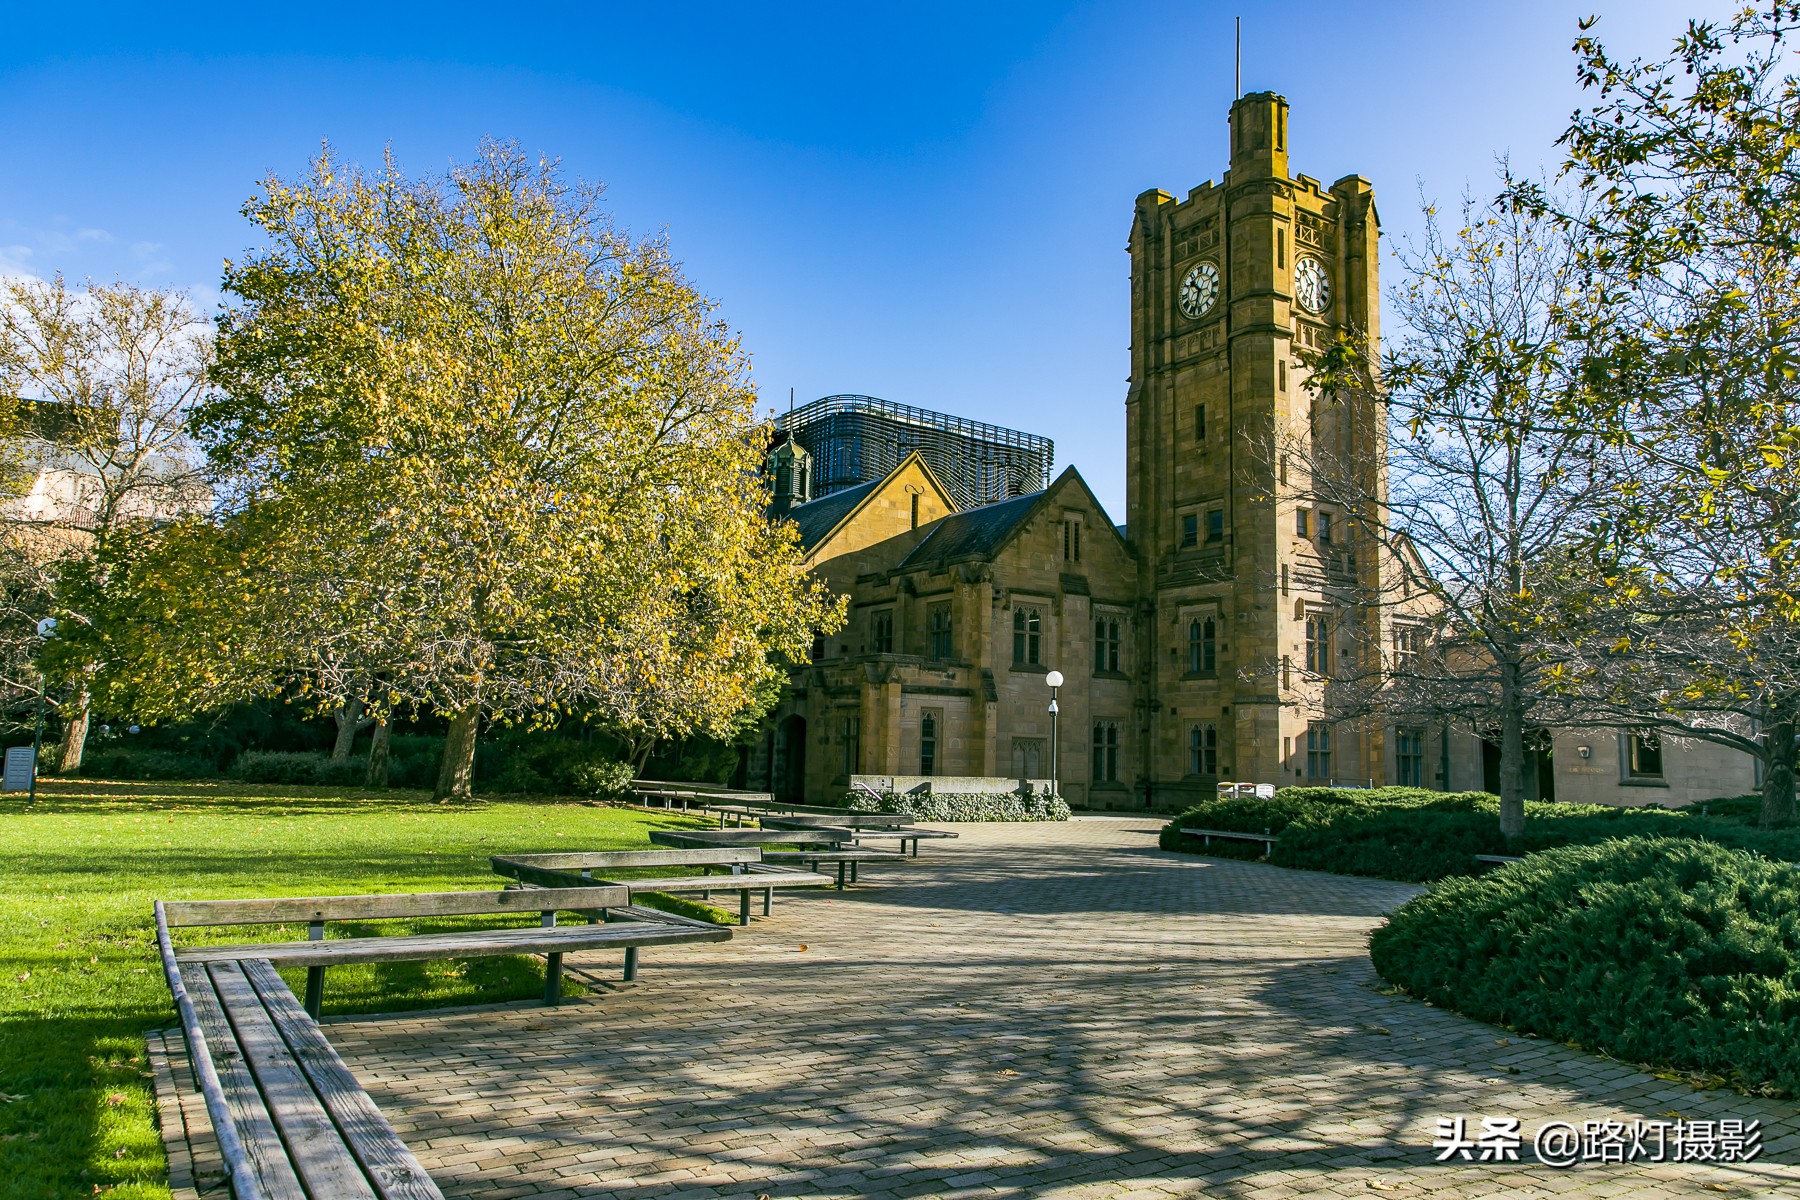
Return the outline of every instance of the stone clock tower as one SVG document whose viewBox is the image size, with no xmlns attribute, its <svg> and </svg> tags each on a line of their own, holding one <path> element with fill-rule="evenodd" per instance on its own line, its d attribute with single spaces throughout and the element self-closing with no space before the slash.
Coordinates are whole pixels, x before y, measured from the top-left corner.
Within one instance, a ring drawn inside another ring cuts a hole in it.
<svg viewBox="0 0 1800 1200">
<path fill-rule="evenodd" d="M 1159 804 L 1211 792 L 1218 779 L 1276 783 L 1383 781 L 1389 775 L 1381 730 L 1323 720 L 1323 691 L 1381 643 L 1374 604 L 1388 556 L 1363 543 L 1349 514 L 1323 503 L 1309 481 L 1312 466 L 1329 455 L 1356 475 L 1354 491 L 1385 496 L 1385 436 L 1374 406 L 1316 395 L 1305 388 L 1300 352 L 1325 347 L 1341 332 L 1378 335 L 1377 220 L 1370 183 L 1354 175 L 1329 186 L 1289 172 L 1288 103 L 1271 92 L 1240 97 L 1230 109 L 1230 170 L 1179 199 L 1159 189 L 1138 196 L 1131 233 L 1131 379 L 1127 402 L 1128 530 L 1140 562 L 1136 720 L 1139 756 Z"/>
</svg>

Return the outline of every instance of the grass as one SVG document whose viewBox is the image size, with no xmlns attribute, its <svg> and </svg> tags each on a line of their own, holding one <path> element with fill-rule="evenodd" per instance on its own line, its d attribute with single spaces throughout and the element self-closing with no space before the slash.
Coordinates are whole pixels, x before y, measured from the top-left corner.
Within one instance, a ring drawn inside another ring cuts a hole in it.
<svg viewBox="0 0 1800 1200">
<path fill-rule="evenodd" d="M 488 869 L 489 854 L 643 848 L 651 829 L 695 826 L 694 818 L 551 800 L 505 801 L 448 807 L 430 803 L 424 794 L 233 783 L 114 783 L 80 780 L 48 782 L 30 810 L 19 796 L 0 799 L 0 1195 L 35 1200 L 104 1194 L 128 1200 L 169 1197 L 143 1033 L 176 1022 L 157 954 L 151 916 L 152 900 L 485 889 L 501 882 Z M 324 1012 L 388 1011 L 541 996 L 542 967 L 536 958 L 508 957 L 468 961 L 344 966 L 328 975 Z M 303 934 L 294 926 L 175 931 L 178 944 L 294 938 Z"/>
</svg>

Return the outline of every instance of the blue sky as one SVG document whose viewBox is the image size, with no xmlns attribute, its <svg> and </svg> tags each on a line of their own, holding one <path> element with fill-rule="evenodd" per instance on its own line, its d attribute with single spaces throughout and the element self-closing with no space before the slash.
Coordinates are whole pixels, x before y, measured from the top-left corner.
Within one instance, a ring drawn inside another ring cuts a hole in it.
<svg viewBox="0 0 1800 1200">
<path fill-rule="evenodd" d="M 405 170 L 433 173 L 493 135 L 560 158 L 570 173 L 606 183 L 616 219 L 638 235 L 665 231 L 688 273 L 744 336 L 768 407 L 842 391 L 866 393 L 1048 434 L 1122 521 L 1128 266 L 1124 248 L 1134 196 L 1152 186 L 1180 194 L 1222 171 L 1232 80 L 1232 16 L 1244 16 L 1244 87 L 1288 96 L 1293 169 L 1328 182 L 1355 172 L 1373 180 L 1387 235 L 1416 229 L 1419 189 L 1444 202 L 1490 186 L 1497 154 L 1526 167 L 1556 166 L 1554 141 L 1579 98 L 1570 51 L 1578 17 L 1597 12 L 1610 46 L 1659 55 L 1691 16 L 1715 16 L 1730 6 L 1711 0 L 1515 0 L 1511 3 L 1188 3 L 796 5 L 659 4 L 358 6 L 0 6 L 0 269 L 180 286 L 213 304 L 221 262 L 253 241 L 237 210 L 263 174 L 297 175 L 325 137 L 349 158 L 370 163 L 390 144 Z"/>
</svg>

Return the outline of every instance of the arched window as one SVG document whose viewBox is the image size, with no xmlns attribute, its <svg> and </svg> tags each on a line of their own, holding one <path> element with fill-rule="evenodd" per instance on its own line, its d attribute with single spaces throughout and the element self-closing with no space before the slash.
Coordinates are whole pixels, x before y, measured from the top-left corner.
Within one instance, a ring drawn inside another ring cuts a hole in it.
<svg viewBox="0 0 1800 1200">
<path fill-rule="evenodd" d="M 1116 672 L 1120 670 L 1120 626 L 1118 621 L 1101 618 L 1095 621 L 1094 650 L 1094 671 L 1099 672 Z"/>
<path fill-rule="evenodd" d="M 1191 724 L 1189 734 L 1189 775 L 1216 776 L 1218 772 L 1217 757 L 1218 736 L 1216 724 L 1208 722 Z"/>
<path fill-rule="evenodd" d="M 1216 669 L 1217 645 L 1217 629 L 1215 620 L 1209 617 L 1192 619 L 1189 628 L 1189 673 L 1213 673 Z"/>
<path fill-rule="evenodd" d="M 1117 722 L 1096 721 L 1093 728 L 1092 759 L 1092 777 L 1095 782 L 1114 782 L 1118 780 L 1119 735 Z"/>
<path fill-rule="evenodd" d="M 1040 609 L 1028 607 L 1014 608 L 1014 663 L 1035 665 L 1040 662 L 1040 647 L 1042 616 Z"/>
<path fill-rule="evenodd" d="M 927 711 L 922 715 L 920 727 L 920 775 L 929 777 L 935 774 L 937 742 L 938 738 L 938 720 L 935 712 Z"/>
</svg>

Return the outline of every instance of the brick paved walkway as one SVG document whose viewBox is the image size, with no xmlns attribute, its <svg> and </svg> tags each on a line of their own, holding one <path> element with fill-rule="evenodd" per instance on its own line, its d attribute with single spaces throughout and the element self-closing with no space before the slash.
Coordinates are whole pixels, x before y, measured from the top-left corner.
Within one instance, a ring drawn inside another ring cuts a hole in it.
<svg viewBox="0 0 1800 1200">
<path fill-rule="evenodd" d="M 1367 930 L 1416 889 L 1402 885 L 1165 854 L 1155 849 L 1154 821 L 1103 818 L 1034 826 L 962 826 L 959 842 L 929 844 L 920 861 L 869 869 L 861 890 L 794 897 L 728 943 L 646 954 L 642 983 L 606 986 L 556 1010 L 512 1006 L 332 1023 L 329 1036 L 450 1197 L 996 1197 L 1329 1196 L 1800 1196 L 1800 1116 L 1792 1104 L 1695 1091 L 1559 1045 L 1524 1039 L 1380 991 L 1364 951 Z M 1750 1167 L 1592 1166 L 1557 1172 L 1534 1163 L 1436 1165 L 1430 1146 L 1438 1116 L 1520 1116 L 1528 1135 L 1544 1119 L 1654 1118 L 1761 1118 L 1768 1130 L 1765 1155 Z M 591 965 L 612 978 L 610 956 Z"/>
</svg>

